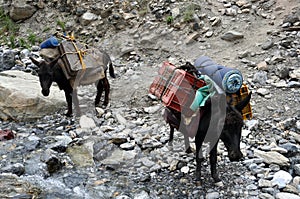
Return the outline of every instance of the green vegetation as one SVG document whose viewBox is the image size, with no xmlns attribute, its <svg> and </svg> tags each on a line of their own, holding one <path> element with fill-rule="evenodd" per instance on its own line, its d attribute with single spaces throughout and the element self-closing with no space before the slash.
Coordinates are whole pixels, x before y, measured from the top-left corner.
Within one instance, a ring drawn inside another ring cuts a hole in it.
<svg viewBox="0 0 300 199">
<path fill-rule="evenodd" d="M 28 39 L 27 39 L 30 43 L 30 44 L 34 45 L 35 44 L 37 40 L 37 36 L 35 34 L 31 33 L 28 35 Z"/>
<path fill-rule="evenodd" d="M 26 40 L 24 38 L 20 38 L 19 41 L 19 45 L 22 47 L 26 47 L 27 48 L 28 47 L 27 44 Z"/>
<path fill-rule="evenodd" d="M 48 32 L 52 29 L 49 27 L 47 27 L 43 29 L 42 32 Z"/>
<path fill-rule="evenodd" d="M 12 48 L 15 48 L 16 46 L 16 39 L 17 33 L 19 29 L 18 25 L 11 20 L 9 16 L 5 14 L 5 13 L 1 8 L 0 10 L 0 42 L 3 42 L 7 44 Z"/>
<path fill-rule="evenodd" d="M 15 36 L 19 28 L 18 28 L 17 24 L 16 24 L 11 20 L 9 16 L 5 14 L 5 13 L 1 8 L 0 11 L 0 39 L 3 39 L 4 36 L 11 35 Z"/>
<path fill-rule="evenodd" d="M 19 30 L 19 26 L 1 9 L 0 10 L 0 43 L 8 45 L 11 48 L 21 47 L 26 48 L 30 48 L 30 46 L 35 45 L 36 45 L 37 42 L 41 42 L 41 39 L 37 37 L 37 35 L 33 33 L 32 32 L 28 34 L 27 38 L 20 37 L 18 34 Z"/>
<path fill-rule="evenodd" d="M 167 16 L 166 19 L 167 24 L 171 24 L 175 21 L 174 20 L 173 16 Z"/>
<path fill-rule="evenodd" d="M 9 43 L 11 48 L 15 48 L 16 47 L 15 36 L 14 35 L 10 35 L 9 38 Z"/>
<path fill-rule="evenodd" d="M 195 5 L 193 4 L 190 5 L 189 4 L 184 12 L 184 16 L 183 14 L 184 18 L 184 21 L 187 22 L 191 22 L 193 20 L 193 16 L 195 13 Z"/>
<path fill-rule="evenodd" d="M 65 23 L 63 21 L 59 20 L 57 20 L 57 25 L 63 30 L 61 31 L 65 31 Z"/>
</svg>

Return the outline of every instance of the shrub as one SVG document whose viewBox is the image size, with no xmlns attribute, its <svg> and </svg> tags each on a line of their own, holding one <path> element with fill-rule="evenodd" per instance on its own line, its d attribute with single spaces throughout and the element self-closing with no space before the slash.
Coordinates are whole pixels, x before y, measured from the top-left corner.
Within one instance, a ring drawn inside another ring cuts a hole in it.
<svg viewBox="0 0 300 199">
<path fill-rule="evenodd" d="M 192 3 L 190 6 L 189 4 L 184 12 L 184 21 L 187 22 L 191 22 L 193 19 L 193 17 L 195 13 L 195 7 Z"/>
<path fill-rule="evenodd" d="M 175 19 L 171 16 L 167 16 L 166 20 L 167 24 L 172 24 L 174 20 Z"/>
</svg>

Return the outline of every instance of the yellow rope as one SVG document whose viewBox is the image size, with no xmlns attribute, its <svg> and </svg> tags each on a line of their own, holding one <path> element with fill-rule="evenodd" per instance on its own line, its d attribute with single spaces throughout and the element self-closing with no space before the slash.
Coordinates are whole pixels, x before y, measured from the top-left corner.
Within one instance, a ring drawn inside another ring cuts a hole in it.
<svg viewBox="0 0 300 199">
<path fill-rule="evenodd" d="M 78 49 L 77 45 L 75 43 L 75 37 L 73 32 L 72 31 L 71 35 L 66 36 L 60 33 L 56 32 L 55 35 L 56 35 L 63 38 L 71 41 L 76 51 L 77 52 L 73 52 L 76 53 L 77 53 L 79 57 L 80 62 L 82 66 L 83 71 L 84 70 L 86 69 L 86 65 L 83 61 L 83 57 L 86 53 L 87 52 L 80 49 Z M 72 52 L 67 52 L 60 56 L 62 56 L 66 54 L 72 54 L 74 53 Z"/>
<path fill-rule="evenodd" d="M 86 68 L 86 66 L 84 62 L 83 61 L 83 55 L 86 53 L 83 51 L 78 49 L 77 45 L 71 40 L 72 43 L 75 49 L 78 54 L 80 60 L 81 66 L 82 64 L 82 69 L 85 70 Z"/>
</svg>

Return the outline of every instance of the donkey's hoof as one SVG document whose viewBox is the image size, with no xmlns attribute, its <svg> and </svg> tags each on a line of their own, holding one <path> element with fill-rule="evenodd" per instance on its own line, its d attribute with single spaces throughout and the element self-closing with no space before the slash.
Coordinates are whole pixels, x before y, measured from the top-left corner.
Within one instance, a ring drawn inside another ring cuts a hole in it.
<svg viewBox="0 0 300 199">
<path fill-rule="evenodd" d="M 101 107 L 101 108 L 105 109 L 109 107 L 111 105 L 108 103 L 103 103 Z"/>
<path fill-rule="evenodd" d="M 64 115 L 68 117 L 71 117 L 72 116 L 72 112 L 69 112 L 69 111 L 64 114 Z"/>
<path fill-rule="evenodd" d="M 192 148 L 190 147 L 188 147 L 185 152 L 188 153 L 193 153 L 194 152 Z"/>
<path fill-rule="evenodd" d="M 202 185 L 202 181 L 200 180 L 196 180 L 195 184 L 196 184 L 197 187 L 201 187 Z"/>
</svg>

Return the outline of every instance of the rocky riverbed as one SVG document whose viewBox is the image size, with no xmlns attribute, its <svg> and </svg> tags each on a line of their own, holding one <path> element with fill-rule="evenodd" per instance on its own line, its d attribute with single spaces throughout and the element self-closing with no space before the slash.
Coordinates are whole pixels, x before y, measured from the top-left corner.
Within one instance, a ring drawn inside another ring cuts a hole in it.
<svg viewBox="0 0 300 199">
<path fill-rule="evenodd" d="M 109 107 L 94 109 L 93 104 L 95 89 L 93 85 L 80 88 L 79 95 L 83 116 L 69 118 L 63 115 L 66 107 L 62 105 L 57 111 L 34 120 L 27 121 L 25 117 L 17 121 L 6 119 L 0 119 L 0 132 L 13 132 L 13 137 L 0 137 L 0 174 L 0 198 L 136 198 L 274 198 L 300 198 L 300 89 L 299 61 L 300 37 L 299 2 L 286 0 L 278 1 L 242 1 L 230 0 L 217 2 L 213 1 L 193 2 L 195 14 L 189 23 L 183 20 L 184 10 L 190 2 L 180 1 L 148 1 L 146 15 L 141 15 L 142 1 L 131 3 L 126 1 L 115 4 L 103 1 L 103 5 L 86 1 L 76 8 L 68 1 L 55 1 L 56 3 L 45 1 L 32 1 L 29 5 L 38 10 L 31 16 L 22 20 L 20 33 L 25 34 L 30 29 L 46 35 L 42 30 L 41 25 L 52 24 L 52 31 L 59 29 L 53 22 L 56 17 L 67 21 L 68 27 L 87 39 L 87 43 L 103 48 L 112 56 L 117 78 L 109 78 L 111 85 L 111 101 Z M 203 54 L 211 57 L 219 63 L 240 69 L 253 95 L 251 102 L 253 111 L 253 119 L 245 121 L 242 138 L 241 147 L 246 159 L 239 162 L 230 162 L 222 142 L 219 147 L 218 168 L 223 184 L 214 184 L 210 175 L 210 167 L 207 157 L 202 168 L 202 185 L 194 181 L 195 166 L 194 155 L 185 153 L 183 136 L 177 131 L 172 147 L 167 144 L 169 128 L 163 120 L 161 113 L 163 105 L 147 92 L 163 60 L 168 60 L 177 65 L 186 61 L 193 62 L 198 56 Z M 32 54 L 38 54 L 39 46 L 33 46 L 29 49 L 10 48 L 3 44 L 0 48 L 0 71 L 17 70 L 36 75 L 37 68 L 27 58 Z M 165 20 L 171 11 L 174 20 L 170 25 Z M 4 6 L 13 7 L 14 1 L 2 1 Z M 51 17 L 41 20 L 45 12 Z M 109 11 L 110 15 L 105 18 L 104 11 Z M 16 8 L 11 16 L 16 17 Z M 96 21 L 90 13 L 98 17 Z"/>
</svg>

